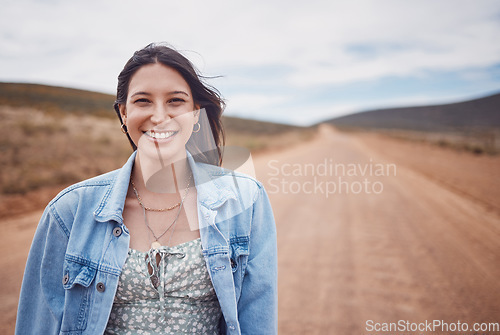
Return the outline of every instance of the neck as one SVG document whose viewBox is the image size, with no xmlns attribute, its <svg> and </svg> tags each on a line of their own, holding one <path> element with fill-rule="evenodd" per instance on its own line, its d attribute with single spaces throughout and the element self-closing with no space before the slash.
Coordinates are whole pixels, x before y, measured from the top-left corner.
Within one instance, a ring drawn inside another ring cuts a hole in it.
<svg viewBox="0 0 500 335">
<path fill-rule="evenodd" d="M 178 193 L 180 189 L 186 188 L 191 176 L 189 165 L 186 154 L 181 157 L 167 161 L 166 160 L 152 159 L 138 151 L 135 161 L 133 173 L 133 177 L 136 184 L 150 192 L 159 193 Z M 191 187 L 194 183 L 191 179 Z"/>
</svg>

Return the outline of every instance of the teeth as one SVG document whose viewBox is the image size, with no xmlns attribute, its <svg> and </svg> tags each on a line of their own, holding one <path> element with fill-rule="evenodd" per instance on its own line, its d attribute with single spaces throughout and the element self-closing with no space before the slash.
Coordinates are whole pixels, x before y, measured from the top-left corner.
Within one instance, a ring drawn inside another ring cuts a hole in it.
<svg viewBox="0 0 500 335">
<path fill-rule="evenodd" d="M 176 133 L 175 131 L 162 132 L 148 131 L 147 130 L 146 134 L 151 137 L 157 139 L 163 139 L 168 138 Z"/>
</svg>

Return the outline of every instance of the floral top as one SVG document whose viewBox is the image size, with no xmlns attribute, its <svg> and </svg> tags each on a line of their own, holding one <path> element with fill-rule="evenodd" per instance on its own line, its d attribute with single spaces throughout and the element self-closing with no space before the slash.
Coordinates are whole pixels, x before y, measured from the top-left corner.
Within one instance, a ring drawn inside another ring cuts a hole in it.
<svg viewBox="0 0 500 335">
<path fill-rule="evenodd" d="M 134 335 L 173 334 L 219 334 L 219 323 L 222 313 L 205 264 L 201 249 L 201 240 L 197 239 L 172 247 L 166 247 L 162 246 L 154 256 L 158 261 L 157 271 L 153 271 L 152 267 L 148 259 L 152 253 L 129 249 L 129 253 L 121 274 L 112 309 L 105 334 Z"/>
</svg>

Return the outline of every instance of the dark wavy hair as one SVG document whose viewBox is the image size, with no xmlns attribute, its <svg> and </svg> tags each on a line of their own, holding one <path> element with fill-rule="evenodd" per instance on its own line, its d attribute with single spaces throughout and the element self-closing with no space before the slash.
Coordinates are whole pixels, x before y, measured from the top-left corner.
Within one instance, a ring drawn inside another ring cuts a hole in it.
<svg viewBox="0 0 500 335">
<path fill-rule="evenodd" d="M 143 66 L 149 64 L 160 63 L 177 71 L 184 79 L 190 87 L 195 105 L 199 105 L 201 109 L 205 109 L 211 134 L 204 131 L 193 133 L 187 144 L 187 149 L 193 156 L 195 160 L 219 166 L 222 164 L 223 147 L 225 142 L 224 132 L 221 117 L 225 104 L 218 90 L 203 81 L 207 78 L 198 73 L 198 72 L 190 61 L 179 52 L 163 43 L 151 43 L 144 48 L 135 52 L 125 65 L 118 77 L 117 94 L 114 108 L 123 127 L 123 121 L 120 114 L 119 105 L 125 105 L 127 100 L 129 85 L 132 76 Z M 197 144 L 200 141 L 210 141 L 210 135 L 216 144 L 216 149 L 208 151 L 202 151 Z M 127 136 L 133 149 L 136 150 L 136 146 L 127 131 Z M 209 129 L 200 125 L 202 129 Z"/>
</svg>

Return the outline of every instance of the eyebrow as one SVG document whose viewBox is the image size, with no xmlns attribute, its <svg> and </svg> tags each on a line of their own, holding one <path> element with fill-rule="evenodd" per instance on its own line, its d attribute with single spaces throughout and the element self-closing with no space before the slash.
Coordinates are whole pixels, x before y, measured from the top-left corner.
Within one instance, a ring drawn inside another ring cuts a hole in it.
<svg viewBox="0 0 500 335">
<path fill-rule="evenodd" d="M 145 95 L 149 96 L 153 94 L 143 91 L 138 91 L 140 92 L 136 92 L 130 96 L 133 97 L 137 95 Z M 167 93 L 169 94 L 167 95 L 179 94 L 183 94 L 189 97 L 189 94 L 183 91 L 172 91 Z"/>
</svg>

